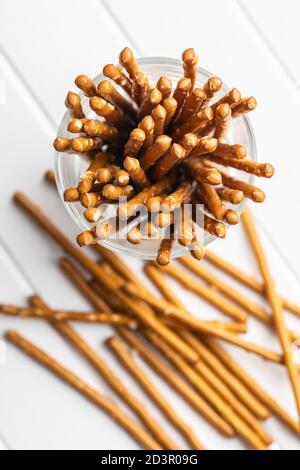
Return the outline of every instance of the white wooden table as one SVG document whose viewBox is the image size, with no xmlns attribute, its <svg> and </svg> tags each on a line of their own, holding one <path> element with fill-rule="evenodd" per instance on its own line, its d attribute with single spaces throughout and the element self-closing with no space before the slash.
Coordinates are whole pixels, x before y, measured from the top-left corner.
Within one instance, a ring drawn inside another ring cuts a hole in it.
<svg viewBox="0 0 300 470">
<path fill-rule="evenodd" d="M 89 306 L 57 268 L 57 259 L 61 251 L 12 204 L 11 195 L 17 189 L 23 189 L 51 215 L 55 214 L 71 239 L 77 231 L 53 190 L 42 179 L 43 172 L 52 165 L 52 141 L 63 112 L 63 101 L 67 90 L 73 88 L 73 79 L 79 73 L 97 74 L 104 63 L 116 61 L 119 51 L 127 44 L 140 56 L 179 57 L 183 49 L 192 46 L 199 52 L 201 66 L 214 71 L 229 84 L 257 97 L 259 106 L 251 118 L 256 135 L 260 161 L 271 161 L 276 166 L 276 174 L 272 181 L 262 182 L 269 196 L 264 204 L 254 208 L 263 242 L 280 291 L 299 303 L 300 257 L 298 227 L 298 215 L 300 160 L 298 143 L 300 106 L 300 61 L 298 52 L 300 7 L 298 0 L 217 0 L 210 2 L 202 0 L 137 2 L 133 0 L 55 0 L 2 0 L 0 8 L 0 81 L 1 177 L 0 286 L 0 302 L 23 303 L 28 295 L 37 292 L 54 306 L 83 309 Z M 104 414 L 14 348 L 0 343 L 0 443 L 0 448 L 25 449 L 138 449 L 134 441 Z M 107 387 L 91 367 L 58 336 L 49 326 L 38 321 L 10 319 L 0 317 L 0 335 L 9 327 L 16 328 L 63 362 L 94 386 L 111 395 Z M 240 360 L 266 389 L 296 417 L 292 394 L 286 374 L 280 367 L 267 364 L 254 356 L 232 348 Z M 188 421 L 209 449 L 246 449 L 240 439 L 224 439 L 198 415 L 191 410 L 174 392 L 149 371 L 159 386 L 167 395 L 182 416 Z M 182 441 L 160 414 L 139 391 L 101 344 L 103 338 L 111 333 L 111 329 L 81 325 L 78 329 L 124 379 L 180 445 Z M 256 268 L 241 229 L 235 228 L 230 231 L 227 241 L 215 242 L 215 250 L 250 273 L 256 274 Z M 300 441 L 272 417 L 266 424 L 278 446 L 287 449 L 300 449 Z M 279 351 L 279 347 L 272 334 L 251 319 L 248 337 Z M 214 313 L 207 305 L 191 295 L 181 292 L 182 298 L 189 302 L 193 311 L 208 318 Z M 288 322 L 300 332 L 300 320 L 286 314 Z M 131 266 L 138 271 L 142 263 L 130 258 Z"/>
</svg>

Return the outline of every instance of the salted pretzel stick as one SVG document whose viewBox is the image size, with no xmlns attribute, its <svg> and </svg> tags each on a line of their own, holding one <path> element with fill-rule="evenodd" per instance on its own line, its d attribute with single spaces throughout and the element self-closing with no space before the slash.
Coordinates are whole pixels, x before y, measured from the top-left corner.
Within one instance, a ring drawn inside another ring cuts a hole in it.
<svg viewBox="0 0 300 470">
<path fill-rule="evenodd" d="M 152 333 L 146 332 L 146 336 L 151 342 L 176 368 L 205 398 L 212 406 L 216 408 L 221 415 L 250 445 L 256 449 L 261 450 L 266 449 L 266 446 L 251 428 L 246 425 L 233 410 L 219 395 L 209 384 L 182 359 L 167 345 Z"/>
<path fill-rule="evenodd" d="M 215 103 L 211 105 L 211 106 L 214 112 L 220 104 L 228 103 L 230 106 L 235 105 L 240 102 L 241 98 L 241 94 L 239 90 L 235 88 L 234 88 L 227 93 Z"/>
<path fill-rule="evenodd" d="M 219 92 L 221 88 L 223 83 L 221 79 L 217 77 L 211 77 L 203 86 L 203 90 L 204 90 L 207 96 L 207 98 L 206 102 L 207 102 L 213 98 L 215 94 Z"/>
<path fill-rule="evenodd" d="M 161 192 L 170 187 L 172 183 L 172 177 L 166 176 L 158 181 L 158 182 L 140 192 L 129 201 L 125 204 L 121 205 L 119 208 L 119 214 L 122 219 L 127 219 L 135 213 L 138 208 L 146 202 L 149 198 L 161 193 Z"/>
<path fill-rule="evenodd" d="M 182 124 L 192 117 L 192 116 L 198 112 L 201 107 L 203 102 L 206 100 L 207 96 L 203 89 L 199 88 L 195 88 L 189 95 L 186 100 L 182 107 L 182 109 L 177 121 L 176 122 L 177 126 Z"/>
<path fill-rule="evenodd" d="M 64 190 L 64 196 L 63 194 L 64 200 L 64 201 L 69 202 L 75 202 L 79 201 L 80 197 L 78 189 L 74 187 L 69 187 Z"/>
<path fill-rule="evenodd" d="M 135 334 L 125 328 L 118 328 L 117 330 L 120 335 L 135 352 L 144 359 L 145 362 L 161 377 L 181 396 L 201 415 L 218 430 L 226 436 L 231 437 L 234 435 L 234 430 L 193 388 L 176 372 L 153 350 Z"/>
<path fill-rule="evenodd" d="M 96 231 L 94 228 L 90 230 L 86 230 L 81 232 L 77 235 L 76 240 L 77 244 L 81 247 L 91 245 L 95 245 L 97 242 L 97 236 Z"/>
<path fill-rule="evenodd" d="M 109 290 L 114 292 L 115 288 L 114 283 L 104 274 L 99 266 L 90 258 L 80 250 L 74 246 L 40 209 L 23 193 L 17 191 L 14 195 L 15 202 L 25 210 L 27 214 L 31 216 L 68 254 L 74 258 L 86 269 L 93 274 L 93 276 Z"/>
<path fill-rule="evenodd" d="M 86 193 L 92 190 L 94 183 L 96 179 L 96 173 L 99 168 L 105 167 L 111 157 L 111 154 L 104 152 L 98 152 L 95 157 L 91 162 L 84 174 L 81 177 L 78 184 L 78 190 L 79 194 Z"/>
<path fill-rule="evenodd" d="M 170 148 L 159 160 L 155 165 L 154 169 L 152 174 L 155 179 L 158 180 L 165 176 L 166 174 L 170 172 L 173 167 L 178 164 L 184 159 L 185 155 L 185 149 L 179 144 L 173 143 Z"/>
<path fill-rule="evenodd" d="M 189 206 L 187 210 L 185 208 L 185 204 L 183 203 L 180 208 L 179 217 L 179 221 L 176 227 L 177 240 L 180 244 L 184 246 L 189 246 L 192 244 L 194 237 L 194 227 L 190 209 Z"/>
<path fill-rule="evenodd" d="M 193 48 L 190 48 L 185 50 L 182 54 L 183 67 L 184 71 L 184 75 L 185 77 L 190 79 L 191 81 L 191 89 L 193 89 L 196 81 L 197 73 L 197 66 L 199 58 L 198 57 Z"/>
<path fill-rule="evenodd" d="M 133 184 L 134 184 L 141 188 L 150 186 L 152 184 L 151 183 L 147 176 L 145 172 L 141 167 L 138 159 L 128 156 L 125 159 L 123 164 L 128 173 Z"/>
<path fill-rule="evenodd" d="M 196 349 L 200 356 L 208 365 L 221 379 L 249 409 L 254 415 L 261 419 L 266 419 L 269 415 L 268 411 L 248 390 L 243 384 L 220 363 L 203 345 L 201 349 L 202 343 L 197 342 L 197 349 Z M 144 271 L 166 300 L 167 300 L 177 307 L 188 313 L 190 313 L 170 288 L 160 270 L 153 264 L 150 263 L 145 266 Z"/>
<path fill-rule="evenodd" d="M 13 330 L 8 330 L 5 335 L 6 339 L 51 371 L 65 382 L 74 388 L 113 418 L 121 426 L 139 443 L 144 447 L 152 450 L 161 449 L 160 445 L 152 437 L 152 436 L 126 414 L 112 401 L 82 381 L 79 377 L 56 361 L 56 360 L 47 354 Z"/>
<path fill-rule="evenodd" d="M 207 156 L 208 160 L 218 163 L 226 167 L 231 167 L 254 175 L 260 177 L 271 178 L 274 174 L 274 167 L 269 163 L 258 163 L 251 160 L 245 160 L 247 159 L 239 160 L 232 158 L 219 157 L 216 155 Z"/>
<path fill-rule="evenodd" d="M 130 180 L 130 178 L 129 174 L 126 170 L 122 169 L 120 169 L 115 173 L 114 178 L 115 183 L 119 185 L 120 186 L 127 186 Z"/>
<path fill-rule="evenodd" d="M 154 139 L 158 136 L 163 134 L 163 131 L 165 126 L 165 122 L 167 114 L 167 112 L 163 106 L 159 105 L 157 105 L 152 111 L 151 115 L 154 121 L 154 133 L 153 135 Z"/>
<path fill-rule="evenodd" d="M 146 76 L 141 72 L 137 72 L 134 77 L 133 81 L 132 90 L 132 97 L 135 102 L 136 102 L 138 106 L 140 106 L 146 97 L 148 88 L 148 81 Z"/>
<path fill-rule="evenodd" d="M 221 140 L 224 139 L 225 136 L 228 130 L 229 125 L 231 118 L 231 109 L 230 105 L 226 103 L 222 103 L 216 108 L 215 115 L 215 126 L 214 137 Z"/>
<path fill-rule="evenodd" d="M 109 80 L 104 80 L 98 83 L 97 89 L 100 96 L 112 104 L 120 109 L 126 114 L 126 113 L 134 119 L 136 118 L 136 112 L 133 107 L 131 103 L 122 95 L 117 91 Z"/>
<path fill-rule="evenodd" d="M 171 96 L 163 100 L 162 104 L 164 108 L 165 108 L 167 113 L 165 123 L 165 128 L 167 128 L 170 124 L 172 121 L 177 109 L 177 102 L 175 98 Z"/>
<path fill-rule="evenodd" d="M 105 118 L 108 124 L 117 127 L 115 128 L 120 128 L 126 130 L 131 126 L 131 121 L 129 117 L 125 114 L 120 111 L 113 105 L 100 97 L 91 97 L 89 101 L 90 106 L 93 111 L 98 115 Z"/>
<path fill-rule="evenodd" d="M 225 186 L 231 188 L 229 189 L 234 189 L 242 191 L 246 197 L 254 201 L 255 202 L 261 203 L 265 200 L 265 195 L 264 191 L 250 184 L 234 178 L 229 176 L 225 173 L 220 171 L 222 177 L 222 181 L 224 185 Z"/>
<path fill-rule="evenodd" d="M 190 157 L 198 157 L 208 153 L 212 153 L 213 152 L 217 149 L 218 143 L 217 139 L 212 137 L 203 137 L 199 139 L 198 140 L 197 144 L 190 154 Z"/>
<path fill-rule="evenodd" d="M 80 152 L 78 153 L 86 152 L 90 150 L 96 150 L 101 148 L 103 144 L 103 142 L 101 138 L 97 137 L 77 137 L 72 139 L 71 139 L 70 143 L 71 149 L 75 152 Z"/>
<path fill-rule="evenodd" d="M 216 189 L 219 196 L 223 201 L 229 202 L 234 205 L 237 205 L 241 203 L 244 199 L 244 195 L 242 191 L 230 189 L 231 188 L 221 187 L 223 188 L 218 188 Z"/>
<path fill-rule="evenodd" d="M 111 337 L 105 342 L 125 369 L 134 378 L 136 382 L 162 412 L 166 417 L 185 438 L 193 449 L 204 450 L 205 448 L 203 445 L 197 438 L 190 427 L 180 418 L 170 404 L 159 391 L 154 384 L 143 370 L 134 359 L 132 355 L 128 350 L 123 342 L 118 337 Z"/>
<path fill-rule="evenodd" d="M 60 322 L 70 320 L 79 322 L 98 323 L 117 325 L 126 325 L 133 328 L 136 328 L 136 322 L 129 317 L 118 313 L 88 312 L 51 310 L 40 308 L 29 308 L 31 307 L 23 308 L 12 305 L 0 305 L 0 313 L 13 316 L 18 316 L 24 318 L 29 318 L 31 317 L 39 319 L 45 319 L 53 321 L 58 321 Z"/>
<path fill-rule="evenodd" d="M 250 276 L 242 271 L 237 267 L 225 260 L 220 257 L 208 249 L 206 252 L 206 260 L 244 285 L 252 290 L 261 294 L 265 295 L 265 289 L 264 285 L 255 278 Z M 292 313 L 300 317 L 300 306 L 293 303 L 287 299 L 281 296 L 281 300 L 285 308 Z"/>
<path fill-rule="evenodd" d="M 157 212 L 160 210 L 162 198 L 161 196 L 155 196 L 148 199 L 145 204 L 146 207 L 149 212 Z"/>
<path fill-rule="evenodd" d="M 131 185 L 127 185 L 122 187 L 120 186 L 116 186 L 112 184 L 106 184 L 103 188 L 102 192 L 104 197 L 107 199 L 112 200 L 117 200 L 122 197 L 131 197 L 134 193 L 134 189 Z"/>
<path fill-rule="evenodd" d="M 96 180 L 100 182 L 98 183 L 104 184 L 106 184 L 111 183 L 117 171 L 120 169 L 119 166 L 112 164 L 107 165 L 109 166 L 104 166 L 99 168 L 96 172 Z"/>
<path fill-rule="evenodd" d="M 186 160 L 185 165 L 187 167 L 194 179 L 200 183 L 201 182 L 213 185 L 218 185 L 222 183 L 222 178 L 220 173 L 217 169 L 204 167 L 200 159 L 190 157 Z"/>
<path fill-rule="evenodd" d="M 104 66 L 103 71 L 103 75 L 109 78 L 114 81 L 117 85 L 121 86 L 131 97 L 132 93 L 132 83 L 130 79 L 124 74 L 122 72 L 118 67 L 112 64 L 108 64 Z"/>
<path fill-rule="evenodd" d="M 156 259 L 157 263 L 162 266 L 165 266 L 169 264 L 171 260 L 171 252 L 174 239 L 173 233 L 171 233 L 165 238 L 163 238 L 159 247 Z"/>
<path fill-rule="evenodd" d="M 174 192 L 171 193 L 167 196 L 163 197 L 161 204 L 162 209 L 165 209 L 172 210 L 178 207 L 187 199 L 191 192 L 192 188 L 192 182 L 187 180 L 182 183 L 176 188 Z"/>
<path fill-rule="evenodd" d="M 146 171 L 152 166 L 167 152 L 170 147 L 172 140 L 169 136 L 165 135 L 159 135 L 156 139 L 153 145 L 147 149 L 144 155 L 140 159 L 140 164 L 142 168 Z"/>
<path fill-rule="evenodd" d="M 140 122 L 138 126 L 138 127 L 144 131 L 145 135 L 145 139 L 143 143 L 142 150 L 142 152 L 146 152 L 153 144 L 153 140 L 154 126 L 155 124 L 152 116 L 147 115 Z"/>
<path fill-rule="evenodd" d="M 201 197 L 214 218 L 221 220 L 223 220 L 226 210 L 226 208 L 223 203 L 214 187 L 212 185 L 200 182 L 198 186 L 201 194 Z"/>
<path fill-rule="evenodd" d="M 156 88 L 154 88 L 148 92 L 142 104 L 139 112 L 138 119 L 140 120 L 147 115 L 151 114 L 152 110 L 161 102 L 162 98 L 162 93 Z"/>
<path fill-rule="evenodd" d="M 232 106 L 232 116 L 233 118 L 238 117 L 255 109 L 257 105 L 257 100 L 253 97 L 249 97 L 251 98 L 244 98 L 238 103 Z"/>
<path fill-rule="evenodd" d="M 83 132 L 83 128 L 86 121 L 88 121 L 88 119 L 86 118 L 78 119 L 80 118 L 71 118 L 69 121 L 68 126 L 67 128 L 69 132 L 74 133 L 78 133 Z"/>
<path fill-rule="evenodd" d="M 174 224 L 175 219 L 174 212 L 172 211 L 166 211 L 162 212 L 159 212 L 155 218 L 155 223 L 158 227 L 162 228 L 167 227 L 170 225 Z"/>
<path fill-rule="evenodd" d="M 86 208 L 95 208 L 99 207 L 102 203 L 106 203 L 108 202 L 107 198 L 104 198 L 100 193 L 92 192 L 85 192 L 87 193 L 82 193 L 80 196 L 80 201 L 82 206 Z"/>
<path fill-rule="evenodd" d="M 76 93 L 70 92 L 69 91 L 65 100 L 65 105 L 70 111 L 73 117 L 78 118 L 83 118 L 85 117 L 81 104 L 81 100 L 80 96 Z"/>
<path fill-rule="evenodd" d="M 55 186 L 56 184 L 55 176 L 54 171 L 49 169 L 45 171 L 44 176 L 45 180 L 49 182 L 50 183 Z"/>
<path fill-rule="evenodd" d="M 127 232 L 127 240 L 131 243 L 135 245 L 139 244 L 142 240 L 142 236 L 140 224 L 138 224 L 138 225 L 134 227 Z"/>
<path fill-rule="evenodd" d="M 115 127 L 113 127 L 102 121 L 90 119 L 86 119 L 84 122 L 83 127 L 84 131 L 87 135 L 94 136 L 98 136 L 102 138 L 105 142 L 111 142 L 118 141 L 120 136 L 119 132 L 118 131 Z"/>
<path fill-rule="evenodd" d="M 172 89 L 172 82 L 169 78 L 165 76 L 161 76 L 158 81 L 156 85 L 156 87 L 162 94 L 162 98 L 163 100 L 167 98 L 171 95 Z"/>
<path fill-rule="evenodd" d="M 192 87 L 192 82 L 190 78 L 181 78 L 177 83 L 173 96 L 177 103 L 177 106 L 174 118 L 175 121 L 180 112 L 185 101 L 189 94 Z"/>
<path fill-rule="evenodd" d="M 250 391 L 285 424 L 292 430 L 298 434 L 300 431 L 300 427 L 298 422 L 291 418 L 289 414 L 266 392 L 259 386 L 256 382 L 232 357 L 218 342 L 206 337 L 201 339 L 205 344 L 219 359 L 245 386 Z"/>
<path fill-rule="evenodd" d="M 299 415 L 300 415 L 300 377 L 298 374 L 295 363 L 293 361 L 291 349 L 291 344 L 289 334 L 284 323 L 282 303 L 278 294 L 268 267 L 267 261 L 254 224 L 252 217 L 249 211 L 245 210 L 242 216 L 243 225 L 247 236 L 255 256 L 265 284 L 266 292 L 266 296 L 272 309 L 275 328 L 280 341 L 284 357 L 284 361 L 289 375 L 292 386 Z"/>
<path fill-rule="evenodd" d="M 96 87 L 93 81 L 89 76 L 83 74 L 76 76 L 75 82 L 76 86 L 83 91 L 84 94 L 88 97 L 96 96 L 97 92 Z"/>
<path fill-rule="evenodd" d="M 184 159 L 187 159 L 190 155 L 193 150 L 199 142 L 199 140 L 195 134 L 191 133 L 186 133 L 180 141 L 179 144 L 184 148 L 185 152 Z"/>
<path fill-rule="evenodd" d="M 241 160 L 245 158 L 246 158 L 246 147 L 242 145 L 236 144 L 233 145 L 218 141 L 218 143 L 217 147 L 214 151 L 213 153 L 219 157 L 230 158 Z"/>
<path fill-rule="evenodd" d="M 204 230 L 213 235 L 220 238 L 225 238 L 227 232 L 225 224 L 212 218 L 205 214 L 204 215 Z"/>
<path fill-rule="evenodd" d="M 184 134 L 189 133 L 197 133 L 213 120 L 214 113 L 210 107 L 203 107 L 198 113 L 193 116 L 179 127 L 176 130 L 173 134 L 174 139 L 179 140 L 183 137 Z"/>
<path fill-rule="evenodd" d="M 54 140 L 53 145 L 56 151 L 58 152 L 68 152 L 70 149 L 70 141 L 68 138 L 62 137 L 58 137 Z"/>
<path fill-rule="evenodd" d="M 141 71 L 135 59 L 133 52 L 127 47 L 125 47 L 121 52 L 119 56 L 119 59 L 120 65 L 124 67 L 132 80 L 133 80 L 136 74 Z"/>
<path fill-rule="evenodd" d="M 124 150 L 124 156 L 131 156 L 135 157 L 138 153 L 142 147 L 143 144 L 145 140 L 145 133 L 142 129 L 138 128 L 136 128 L 131 131 L 129 139 L 126 144 Z"/>
</svg>

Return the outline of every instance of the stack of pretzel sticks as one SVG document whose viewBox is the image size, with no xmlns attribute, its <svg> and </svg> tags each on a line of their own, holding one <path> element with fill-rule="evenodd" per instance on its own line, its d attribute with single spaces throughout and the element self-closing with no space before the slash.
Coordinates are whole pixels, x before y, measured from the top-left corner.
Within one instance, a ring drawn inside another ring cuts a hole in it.
<svg viewBox="0 0 300 470">
<path fill-rule="evenodd" d="M 256 449 L 266 449 L 270 444 L 272 439 L 260 422 L 268 417 L 271 412 L 276 415 L 295 432 L 300 433 L 299 424 L 290 417 L 283 408 L 258 385 L 219 344 L 220 339 L 259 355 L 267 360 L 282 364 L 283 356 L 256 344 L 247 342 L 238 334 L 194 317 L 176 297 L 165 280 L 163 274 L 171 275 L 173 267 L 162 268 L 152 263 L 145 265 L 146 273 L 161 293 L 162 297 L 153 294 L 115 254 L 98 245 L 93 248 L 101 255 L 101 262 L 95 261 L 73 245 L 47 217 L 23 193 L 15 193 L 15 201 L 47 231 L 76 263 L 64 258 L 59 263 L 63 270 L 97 310 L 107 314 L 119 313 L 133 318 L 136 324 L 127 326 L 117 326 L 117 332 L 130 347 L 137 351 L 146 362 L 165 380 L 196 410 L 219 431 L 228 437 L 238 434 L 251 446 Z M 210 278 L 205 279 L 208 285 L 197 283 L 203 290 L 199 289 L 197 293 L 227 316 L 234 310 L 234 320 L 246 325 L 247 314 L 253 314 L 259 307 L 247 309 L 245 304 L 246 298 L 237 293 L 235 299 L 229 297 L 220 281 L 218 285 Z M 107 342 L 110 348 L 156 404 L 166 401 L 161 401 L 151 386 L 145 386 L 145 372 L 142 377 L 130 360 L 130 355 L 120 339 L 115 337 Z M 31 303 L 31 307 L 39 309 L 40 317 L 45 311 L 45 319 L 63 330 L 67 322 L 52 319 L 53 311 L 40 303 Z M 85 341 L 74 341 L 73 342 L 100 372 L 98 354 L 92 353 Z M 174 446 L 160 440 L 159 433 L 155 434 L 153 424 L 136 412 L 159 445 L 164 448 Z M 13 333 L 9 333 L 8 338 L 32 354 L 32 345 L 28 348 L 28 344 Z M 197 448 L 194 439 L 186 427 L 181 425 L 181 431 L 191 446 Z M 77 388 L 89 398 L 91 393 L 76 380 Z M 159 404 L 170 419 L 175 414 L 164 405 Z M 42 362 L 56 372 L 58 368 L 48 361 Z M 74 386 L 74 381 L 67 380 L 60 371 L 59 375 Z M 77 268 L 78 263 L 89 276 Z M 185 258 L 180 261 L 185 263 L 193 260 Z M 219 303 L 221 295 L 224 300 L 223 305 Z M 175 268 L 178 281 L 179 268 Z M 228 309 L 231 301 L 232 310 Z M 273 326 L 271 320 L 268 325 Z M 122 391 L 123 400 L 125 395 Z"/>
<path fill-rule="evenodd" d="M 191 47 L 182 53 L 183 77 L 174 85 L 167 76 L 160 77 L 156 83 L 151 83 L 142 71 L 131 50 L 126 47 L 119 55 L 120 66 L 104 65 L 103 73 L 106 78 L 96 85 L 87 75 L 80 75 L 74 80 L 81 93 L 69 92 L 65 102 L 70 114 L 67 136 L 58 136 L 53 144 L 58 152 L 81 155 L 88 162 L 86 171 L 82 174 L 77 186 L 64 189 L 64 200 L 69 203 L 80 202 L 84 209 L 83 215 L 92 227 L 78 235 L 77 241 L 80 246 L 89 245 L 119 232 L 120 220 L 125 221 L 125 235 L 130 243 L 139 244 L 144 239 L 155 237 L 160 239 L 161 243 L 157 258 L 158 263 L 164 265 L 170 262 L 172 245 L 175 237 L 181 245 L 190 247 L 190 253 L 198 260 L 204 255 L 197 226 L 214 236 L 225 238 L 227 224 L 237 224 L 240 216 L 233 206 L 240 204 L 245 197 L 257 202 L 263 202 L 265 195 L 261 189 L 232 177 L 225 171 L 227 167 L 261 177 L 271 178 L 275 172 L 271 164 L 253 162 L 247 154 L 247 149 L 238 143 L 230 144 L 226 140 L 231 121 L 256 108 L 255 97 L 242 97 L 240 91 L 235 88 L 222 95 L 222 79 L 213 76 L 196 89 L 198 56 Z M 116 214 L 108 221 L 102 220 L 104 210 L 107 204 L 112 204 Z M 138 216 L 141 206 L 145 206 L 147 210 L 143 226 Z M 198 221 L 196 207 L 201 204 L 205 215 Z M 185 204 L 192 205 L 192 214 L 182 211 Z M 179 213 L 176 221 L 173 213 Z M 121 197 L 128 201 L 119 202 Z"/>
</svg>

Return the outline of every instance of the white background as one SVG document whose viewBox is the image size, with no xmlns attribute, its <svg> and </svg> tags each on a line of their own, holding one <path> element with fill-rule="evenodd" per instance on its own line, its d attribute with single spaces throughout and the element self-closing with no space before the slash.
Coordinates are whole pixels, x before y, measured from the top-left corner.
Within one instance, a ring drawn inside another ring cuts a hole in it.
<svg viewBox="0 0 300 470">
<path fill-rule="evenodd" d="M 253 208 L 279 290 L 299 303 L 300 256 L 298 228 L 298 214 L 300 161 L 299 150 L 300 81 L 299 36 L 300 3 L 296 0 L 216 0 L 212 2 L 202 0 L 168 1 L 101 0 L 0 0 L 0 94 L 1 170 L 0 203 L 1 219 L 0 242 L 0 302 L 24 304 L 27 296 L 36 291 L 55 307 L 82 309 L 90 307 L 56 267 L 60 250 L 11 203 L 11 195 L 17 189 L 24 190 L 64 227 L 71 239 L 77 231 L 53 189 L 42 180 L 43 171 L 52 166 L 52 141 L 63 112 L 63 101 L 67 90 L 74 88 L 73 79 L 81 72 L 96 77 L 105 62 L 116 62 L 119 51 L 128 44 L 138 56 L 161 56 L 178 58 L 185 47 L 194 47 L 199 54 L 201 66 L 221 76 L 227 84 L 241 89 L 243 93 L 256 96 L 259 106 L 251 118 L 257 140 L 259 160 L 272 162 L 277 169 L 273 180 L 261 183 L 269 195 L 264 205 Z M 16 449 L 89 449 L 138 448 L 136 443 L 103 413 L 11 346 L 7 346 L 5 363 L 0 365 L 0 439 L 5 447 Z M 93 385 L 108 394 L 113 395 L 92 368 L 47 325 L 37 321 L 23 321 L 0 317 L 0 333 L 11 327 L 16 328 L 59 359 Z M 261 383 L 296 417 L 292 394 L 283 368 L 266 363 L 252 355 L 230 348 Z M 188 421 L 204 444 L 211 449 L 243 449 L 247 447 L 238 439 L 225 439 L 210 426 L 150 371 L 151 375 L 182 416 Z M 78 329 L 124 379 L 180 445 L 185 446 L 183 441 L 120 368 L 101 342 L 112 332 L 109 328 L 81 325 Z M 226 241 L 215 242 L 214 249 L 250 273 L 256 274 L 256 268 L 241 228 L 232 228 Z M 300 449 L 299 440 L 275 419 L 271 417 L 265 425 L 281 448 Z M 274 335 L 251 319 L 248 338 L 280 351 Z M 215 314 L 204 302 L 181 291 L 182 296 L 194 312 L 202 318 L 212 318 Z M 300 320 L 287 314 L 287 321 L 300 332 Z M 137 271 L 142 267 L 139 261 L 130 258 L 130 265 Z"/>
</svg>

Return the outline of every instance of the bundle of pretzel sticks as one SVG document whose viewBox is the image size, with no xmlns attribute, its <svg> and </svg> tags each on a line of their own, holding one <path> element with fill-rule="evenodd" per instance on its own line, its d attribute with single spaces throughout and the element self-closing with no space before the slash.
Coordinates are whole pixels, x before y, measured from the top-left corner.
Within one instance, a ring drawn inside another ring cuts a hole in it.
<svg viewBox="0 0 300 470">
<path fill-rule="evenodd" d="M 178 445 L 170 438 L 158 422 L 152 418 L 147 409 L 123 383 L 102 358 L 76 330 L 69 321 L 112 324 L 116 332 L 105 343 L 130 375 L 185 439 L 188 446 L 194 449 L 205 449 L 199 426 L 200 439 L 161 393 L 140 364 L 135 360 L 134 351 L 195 410 L 221 434 L 228 437 L 238 435 L 251 447 L 258 450 L 268 449 L 272 442 L 272 437 L 262 424 L 272 413 L 299 436 L 300 430 L 299 420 L 294 420 L 248 373 L 220 344 L 220 340 L 243 349 L 281 367 L 285 364 L 289 373 L 299 412 L 300 369 L 292 360 L 291 343 L 298 338 L 297 333 L 286 328 L 282 313 L 283 308 L 300 318 L 300 307 L 278 294 L 271 279 L 264 254 L 250 213 L 246 211 L 241 218 L 262 275 L 262 281 L 253 278 L 208 250 L 205 259 L 217 268 L 270 301 L 271 313 L 205 267 L 188 256 L 179 259 L 179 264 L 163 267 L 153 262 L 145 264 L 144 271 L 160 295 L 149 289 L 117 255 L 98 245 L 91 247 L 102 258 L 98 261 L 73 245 L 53 222 L 25 194 L 18 192 L 13 199 L 63 249 L 65 256 L 59 260 L 59 267 L 86 298 L 96 311 L 78 312 L 53 309 L 37 296 L 30 297 L 30 306 L 0 305 L 1 314 L 36 318 L 40 321 L 46 321 L 77 349 L 106 381 L 112 389 L 134 413 L 138 419 L 131 418 L 123 409 L 31 342 L 15 331 L 9 330 L 6 334 L 7 339 L 66 382 L 107 413 L 135 438 L 146 449 L 178 449 Z M 228 319 L 211 321 L 194 316 L 170 287 L 166 277 L 171 277 L 211 305 Z M 283 354 L 279 354 L 263 346 L 248 341 L 241 336 L 248 331 L 247 318 L 251 315 L 277 333 L 282 345 Z M 53 175 L 48 172 L 48 178 L 53 182 Z"/>
<path fill-rule="evenodd" d="M 182 53 L 183 77 L 175 84 L 166 76 L 160 77 L 156 84 L 151 82 L 141 69 L 130 49 L 125 47 L 119 55 L 120 66 L 109 64 L 104 66 L 103 73 L 106 78 L 96 85 L 87 75 L 79 75 L 74 82 L 82 93 L 69 92 L 65 102 L 70 112 L 68 131 L 77 135 L 72 138 L 60 136 L 53 142 L 56 151 L 79 155 L 88 160 L 86 171 L 82 174 L 77 186 L 64 189 L 64 200 L 69 203 L 80 202 L 84 208 L 84 217 L 93 227 L 79 234 L 76 240 L 80 246 L 94 244 L 119 232 L 120 219 L 128 222 L 127 239 L 130 243 L 138 245 L 144 239 L 156 237 L 161 241 L 157 257 L 158 264 L 165 265 L 170 262 L 172 245 L 175 238 L 182 245 L 187 247 L 194 258 L 199 259 L 203 256 L 202 237 L 198 234 L 204 231 L 216 237 L 226 238 L 226 224 L 233 225 L 239 223 L 239 213 L 234 209 L 245 197 L 257 202 L 263 202 L 266 196 L 262 190 L 244 181 L 233 178 L 225 169 L 229 168 L 267 178 L 273 177 L 274 170 L 271 164 L 253 162 L 247 154 L 247 149 L 238 143 L 228 143 L 227 135 L 231 121 L 256 108 L 255 97 L 242 97 L 240 91 L 234 88 L 218 99 L 218 95 L 222 88 L 222 80 L 214 76 L 200 87 L 196 87 L 198 56 L 191 47 Z M 111 220 L 100 222 L 107 203 L 116 206 L 115 215 Z M 138 215 L 141 206 L 145 206 L 148 214 L 142 228 Z M 201 222 L 197 216 L 197 208 L 201 204 Z M 187 212 L 183 210 L 186 204 L 191 204 L 191 210 Z M 126 198 L 126 202 L 120 202 L 120 198 Z"/>
</svg>

